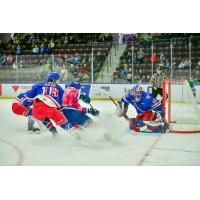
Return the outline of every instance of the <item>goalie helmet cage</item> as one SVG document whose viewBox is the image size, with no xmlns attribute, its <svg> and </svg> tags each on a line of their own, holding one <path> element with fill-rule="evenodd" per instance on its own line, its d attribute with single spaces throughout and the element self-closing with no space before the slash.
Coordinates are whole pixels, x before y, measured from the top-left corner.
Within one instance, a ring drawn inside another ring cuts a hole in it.
<svg viewBox="0 0 200 200">
<path fill-rule="evenodd" d="M 195 99 L 192 91 L 187 80 L 163 80 L 162 84 L 163 92 L 163 99 L 162 101 L 163 111 L 165 114 L 165 119 L 171 126 L 171 132 L 176 133 L 200 133 L 200 110 Z"/>
</svg>

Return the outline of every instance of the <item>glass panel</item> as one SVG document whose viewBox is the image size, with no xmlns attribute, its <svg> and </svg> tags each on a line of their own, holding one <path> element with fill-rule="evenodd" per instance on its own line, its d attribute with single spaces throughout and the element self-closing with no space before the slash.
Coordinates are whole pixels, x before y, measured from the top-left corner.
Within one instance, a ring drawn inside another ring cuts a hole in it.
<svg viewBox="0 0 200 200">
<path fill-rule="evenodd" d="M 7 82 L 34 83 L 34 82 L 46 80 L 48 71 L 55 71 L 60 73 L 61 77 L 61 83 L 68 82 L 74 80 L 84 83 L 130 83 L 134 82 L 139 83 L 148 83 L 151 76 L 156 70 L 157 66 L 160 66 L 166 74 L 169 79 L 172 75 L 173 79 L 189 79 L 190 75 L 196 82 L 200 82 L 200 37 L 193 37 L 189 38 L 180 38 L 154 41 L 150 40 L 133 42 L 127 42 L 120 44 L 117 42 L 92 43 L 84 44 L 59 44 L 52 54 L 44 55 L 33 55 L 32 50 L 23 51 L 23 55 L 12 55 L 6 54 L 1 56 L 0 71 L 0 82 L 4 83 Z M 172 74 L 171 73 L 171 55 L 172 57 Z M 172 56 L 171 53 L 171 43 L 172 45 Z"/>
<path fill-rule="evenodd" d="M 180 80 L 189 79 L 190 73 L 190 69 L 189 52 L 189 38 L 177 38 L 172 40 L 173 42 L 173 77 L 171 78 Z"/>
<path fill-rule="evenodd" d="M 191 76 L 195 83 L 199 82 L 200 84 L 200 37 L 192 37 L 190 38 L 191 46 Z"/>
</svg>

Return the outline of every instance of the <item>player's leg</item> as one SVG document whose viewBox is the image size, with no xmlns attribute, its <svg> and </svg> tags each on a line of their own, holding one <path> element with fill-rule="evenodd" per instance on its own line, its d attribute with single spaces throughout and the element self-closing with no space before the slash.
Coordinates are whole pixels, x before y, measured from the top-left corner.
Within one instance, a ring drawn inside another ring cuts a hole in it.
<svg viewBox="0 0 200 200">
<path fill-rule="evenodd" d="M 62 111 L 65 116 L 68 120 L 70 122 L 78 124 L 85 127 L 89 125 L 94 121 L 84 113 L 77 110 L 71 109 L 69 109 L 65 107 Z"/>
<path fill-rule="evenodd" d="M 154 87 L 152 87 L 152 95 L 155 99 L 157 96 L 157 89 L 154 89 Z"/>
<path fill-rule="evenodd" d="M 68 121 L 61 111 L 55 108 L 49 106 L 42 102 L 40 102 L 34 101 L 33 106 L 33 113 L 34 117 L 41 121 L 43 121 L 47 118 L 53 120 L 56 124 L 57 125 L 66 130 L 72 129 L 76 127 L 77 126 L 73 124 L 68 122 Z"/>
<path fill-rule="evenodd" d="M 25 116 L 23 117 L 28 117 L 28 131 L 31 131 L 36 132 L 41 130 L 37 127 L 34 127 L 35 121 L 32 114 L 32 109 L 30 107 L 22 105 L 21 103 L 13 103 L 12 105 L 12 109 L 13 113 L 17 114 L 18 115 Z"/>
<path fill-rule="evenodd" d="M 52 122 L 47 118 L 45 118 L 42 122 L 43 125 L 52 133 L 53 133 L 53 135 L 57 134 L 57 131 L 55 127 L 54 127 Z"/>
<path fill-rule="evenodd" d="M 153 121 L 157 119 L 157 117 L 156 113 L 155 113 L 151 111 L 148 111 L 137 115 L 136 119 L 140 120 L 149 121 Z"/>
<path fill-rule="evenodd" d="M 40 121 L 42 121 L 46 118 L 47 112 L 47 105 L 42 102 L 38 102 L 34 101 L 33 106 L 32 113 L 34 117 Z"/>
<path fill-rule="evenodd" d="M 55 108 L 49 107 L 46 109 L 47 113 L 46 117 L 54 121 L 56 124 L 57 125 L 64 129 L 65 130 L 71 130 L 75 128 L 79 128 L 79 125 L 75 123 L 68 121 L 68 120 L 61 111 Z"/>
<path fill-rule="evenodd" d="M 13 113 L 17 114 L 18 115 L 25 116 L 26 117 L 28 113 L 30 110 L 31 109 L 27 106 L 24 106 L 20 103 L 13 103 L 12 105 L 12 109 Z"/>
<path fill-rule="evenodd" d="M 163 93 L 162 95 L 162 88 L 158 88 L 158 93 L 162 98 Z"/>
<path fill-rule="evenodd" d="M 31 107 L 27 114 L 28 120 L 28 131 L 38 133 L 40 133 L 40 126 L 41 126 L 40 122 L 36 119 L 34 117 L 32 112 L 32 108 Z"/>
</svg>

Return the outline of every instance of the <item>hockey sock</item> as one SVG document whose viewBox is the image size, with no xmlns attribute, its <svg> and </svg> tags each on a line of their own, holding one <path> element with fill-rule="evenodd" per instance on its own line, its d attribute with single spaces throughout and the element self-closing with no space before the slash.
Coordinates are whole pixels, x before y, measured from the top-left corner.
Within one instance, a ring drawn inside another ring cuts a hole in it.
<svg viewBox="0 0 200 200">
<path fill-rule="evenodd" d="M 34 121 L 32 118 L 28 118 L 28 131 L 33 129 Z"/>
<path fill-rule="evenodd" d="M 49 131 L 53 125 L 51 121 L 47 118 L 44 118 L 46 119 L 42 121 L 42 123 Z"/>
</svg>

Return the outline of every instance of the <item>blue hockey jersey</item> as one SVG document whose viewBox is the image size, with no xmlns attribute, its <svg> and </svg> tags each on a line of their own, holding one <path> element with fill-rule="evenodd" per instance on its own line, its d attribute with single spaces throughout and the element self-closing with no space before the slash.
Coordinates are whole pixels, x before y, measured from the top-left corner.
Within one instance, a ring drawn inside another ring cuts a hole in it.
<svg viewBox="0 0 200 200">
<path fill-rule="evenodd" d="M 54 103 L 58 105 L 62 105 L 62 98 L 64 93 L 64 89 L 63 91 L 62 87 L 57 84 L 50 82 L 46 81 L 44 82 L 40 82 L 34 85 L 33 85 L 32 89 L 27 92 L 27 97 L 31 99 L 35 98 L 38 95 L 43 95 L 48 97 L 51 98 Z"/>
<path fill-rule="evenodd" d="M 128 107 L 129 104 L 132 104 L 135 108 L 138 114 L 140 114 L 150 110 L 154 110 L 156 112 L 162 112 L 162 105 L 158 100 L 154 98 L 149 94 L 143 91 L 141 91 L 141 97 L 139 98 L 136 97 L 131 94 L 130 92 L 124 96 L 121 100 L 121 102 L 125 103 Z"/>
<path fill-rule="evenodd" d="M 33 102 L 33 100 L 27 97 L 27 92 L 23 93 L 22 93 L 18 95 L 15 99 L 20 103 L 25 106 L 32 106 Z"/>
</svg>

